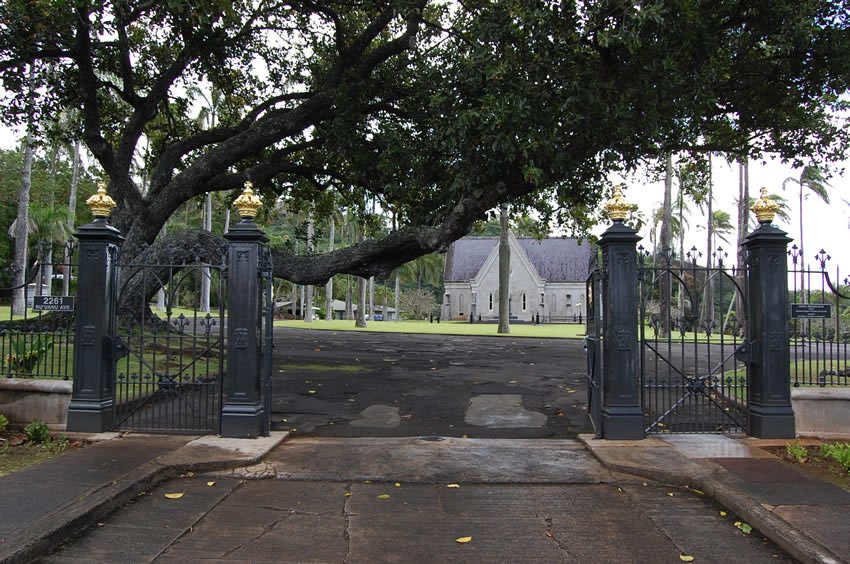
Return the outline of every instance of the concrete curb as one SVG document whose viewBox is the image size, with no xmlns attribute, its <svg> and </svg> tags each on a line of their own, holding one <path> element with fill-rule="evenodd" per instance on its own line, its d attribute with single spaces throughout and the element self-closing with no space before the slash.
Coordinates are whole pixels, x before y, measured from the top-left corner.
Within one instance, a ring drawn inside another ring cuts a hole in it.
<svg viewBox="0 0 850 564">
<path fill-rule="evenodd" d="M 44 555 L 124 505 L 139 494 L 154 487 L 160 483 L 188 472 L 203 472 L 229 469 L 256 464 L 272 449 L 288 438 L 289 432 L 273 432 L 271 436 L 257 439 L 223 439 L 216 437 L 201 437 L 172 452 L 145 464 L 116 480 L 93 489 L 79 497 L 28 523 L 25 530 L 17 531 L 8 536 L 13 540 L 3 546 L 0 552 L 0 563 L 18 564 L 30 562 Z"/>
<path fill-rule="evenodd" d="M 611 453 L 623 447 L 603 444 L 615 442 L 598 440 L 589 435 L 579 435 L 579 439 L 606 468 L 652 480 L 697 489 L 737 515 L 793 557 L 806 564 L 839 564 L 846 561 L 831 550 L 790 524 L 742 490 L 729 484 L 733 478 L 726 470 L 708 461 L 700 463 L 681 456 L 680 462 L 669 467 L 658 465 L 641 465 L 630 463 L 627 458 L 618 460 Z M 650 448 L 665 448 L 675 453 L 673 446 L 660 447 L 654 443 Z M 634 441 L 633 446 L 640 448 L 638 444 L 646 441 Z"/>
</svg>

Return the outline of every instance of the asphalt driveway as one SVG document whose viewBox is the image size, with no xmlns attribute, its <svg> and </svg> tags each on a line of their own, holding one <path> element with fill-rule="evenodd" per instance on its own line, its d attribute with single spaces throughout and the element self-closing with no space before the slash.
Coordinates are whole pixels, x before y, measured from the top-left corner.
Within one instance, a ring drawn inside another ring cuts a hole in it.
<svg viewBox="0 0 850 564">
<path fill-rule="evenodd" d="M 478 438 L 568 438 L 590 430 L 586 412 L 585 357 L 580 340 L 339 332 L 276 328 L 273 370 L 273 429 L 292 430 L 299 436 L 350 437 L 405 436 L 446 436 Z"/>
</svg>

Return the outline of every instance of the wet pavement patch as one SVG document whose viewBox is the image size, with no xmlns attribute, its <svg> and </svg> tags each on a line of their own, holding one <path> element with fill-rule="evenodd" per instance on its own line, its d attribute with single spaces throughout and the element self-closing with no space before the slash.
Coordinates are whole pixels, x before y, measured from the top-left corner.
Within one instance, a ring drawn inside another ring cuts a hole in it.
<svg viewBox="0 0 850 564">
<path fill-rule="evenodd" d="M 385 405 L 372 405 L 361 412 L 360 419 L 352 420 L 350 424 L 355 427 L 392 428 L 398 427 L 401 421 L 399 414 L 399 408 Z"/>
<path fill-rule="evenodd" d="M 480 395 L 471 398 L 465 417 L 465 422 L 472 425 L 494 428 L 532 427 L 545 427 L 547 417 L 542 413 L 527 410 L 522 404 L 522 396 L 517 394 L 501 394 L 499 395 Z"/>
</svg>

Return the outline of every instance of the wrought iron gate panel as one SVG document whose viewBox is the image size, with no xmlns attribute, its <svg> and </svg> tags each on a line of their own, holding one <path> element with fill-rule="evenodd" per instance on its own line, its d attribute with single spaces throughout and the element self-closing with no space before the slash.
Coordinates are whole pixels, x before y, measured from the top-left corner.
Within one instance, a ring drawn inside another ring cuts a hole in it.
<svg viewBox="0 0 850 564">
<path fill-rule="evenodd" d="M 826 387 L 850 386 L 850 320 L 847 313 L 850 308 L 850 276 L 841 277 L 840 269 L 835 265 L 834 274 L 830 275 L 832 257 L 823 249 L 814 255 L 815 266 L 807 265 L 796 243 L 787 251 L 791 261 L 788 271 L 792 284 L 790 289 L 791 303 L 790 335 L 791 349 L 791 379 L 793 387 L 808 386 Z"/>
<path fill-rule="evenodd" d="M 584 347 L 587 361 L 588 414 L 597 438 L 602 438 L 603 371 L 602 366 L 603 359 L 602 348 L 602 308 L 601 275 L 599 270 L 594 270 L 586 280 L 586 303 L 587 307 L 586 332 Z"/>
<path fill-rule="evenodd" d="M 197 264 L 163 265 L 133 264 L 121 265 L 121 287 L 118 298 L 121 305 L 114 334 L 113 355 L 115 366 L 114 408 L 116 429 L 130 429 L 148 432 L 219 432 L 223 376 L 226 372 L 225 335 L 226 303 L 226 269 L 224 265 Z M 162 311 L 155 316 L 148 303 L 128 304 L 119 300 L 131 288 L 145 296 L 162 287 Z M 202 277 L 210 278 L 211 313 L 200 311 L 200 291 Z M 181 300 L 191 299 L 189 313 L 177 310 Z"/>
<path fill-rule="evenodd" d="M 658 257 L 655 264 L 646 252 L 640 253 L 641 262 L 639 271 L 640 297 L 639 311 L 640 375 L 646 433 L 746 433 L 748 423 L 747 402 L 748 384 L 746 364 L 738 359 L 745 357 L 747 340 L 744 335 L 746 304 L 743 280 L 744 272 L 727 272 L 722 263 L 725 253 L 719 248 L 713 255 L 717 264 L 711 267 L 697 266 L 696 261 L 700 254 L 693 248 L 681 262 L 671 253 Z"/>
</svg>

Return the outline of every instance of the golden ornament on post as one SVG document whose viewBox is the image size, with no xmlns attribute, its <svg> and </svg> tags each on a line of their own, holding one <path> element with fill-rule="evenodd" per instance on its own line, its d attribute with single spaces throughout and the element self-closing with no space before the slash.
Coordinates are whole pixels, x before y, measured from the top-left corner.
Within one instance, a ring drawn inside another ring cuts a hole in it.
<svg viewBox="0 0 850 564">
<path fill-rule="evenodd" d="M 623 184 L 615 186 L 614 193 L 611 199 L 604 205 L 612 221 L 623 221 L 628 215 L 632 211 L 636 210 L 638 206 L 636 204 L 628 203 L 623 196 L 623 189 L 625 187 Z"/>
<path fill-rule="evenodd" d="M 760 190 L 760 197 L 755 204 L 751 207 L 751 211 L 755 214 L 760 223 L 771 223 L 780 208 L 779 204 L 769 199 L 768 195 L 768 191 L 766 187 L 762 187 Z"/>
<path fill-rule="evenodd" d="M 97 193 L 86 200 L 86 205 L 90 206 L 91 212 L 95 218 L 107 218 L 111 215 L 112 209 L 116 207 L 116 203 L 106 192 L 106 188 L 105 183 L 99 181 L 98 186 Z"/>
<path fill-rule="evenodd" d="M 240 216 L 244 219 L 253 219 L 257 215 L 259 208 L 263 205 L 259 197 L 254 194 L 253 185 L 252 181 L 245 181 L 243 193 L 232 203 L 238 209 Z"/>
</svg>

